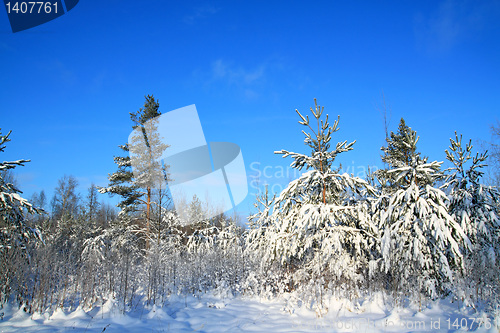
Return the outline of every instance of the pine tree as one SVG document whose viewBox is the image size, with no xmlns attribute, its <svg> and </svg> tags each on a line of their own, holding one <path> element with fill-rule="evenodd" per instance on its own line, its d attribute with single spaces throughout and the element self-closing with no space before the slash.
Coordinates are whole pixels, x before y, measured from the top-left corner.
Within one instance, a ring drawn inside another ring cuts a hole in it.
<svg viewBox="0 0 500 333">
<path fill-rule="evenodd" d="M 157 119 L 161 114 L 158 101 L 151 95 L 146 95 L 144 106 L 134 113 L 129 113 L 133 124 L 133 133 L 129 143 L 119 146 L 127 155 L 122 157 L 118 156 L 113 159 L 118 166 L 118 171 L 108 176 L 110 183 L 108 187 L 98 189 L 102 193 L 119 194 L 123 199 L 118 205 L 121 210 L 120 214 L 126 214 L 139 211 L 143 207 L 146 230 L 146 244 L 149 245 L 151 213 L 153 203 L 152 199 L 154 190 L 159 187 L 159 183 L 168 182 L 168 166 L 162 165 L 159 160 L 168 145 L 163 142 L 157 130 L 158 123 Z"/>
<path fill-rule="evenodd" d="M 267 185 L 263 194 L 257 196 L 254 205 L 257 210 L 258 211 L 248 217 L 248 224 L 249 228 L 246 234 L 246 253 L 254 258 L 252 259 L 262 259 L 261 255 L 268 246 L 268 242 L 272 235 L 278 232 L 277 225 L 273 219 L 272 215 L 274 202 L 276 198 L 276 194 L 270 199 L 268 188 Z M 262 263 L 270 262 L 270 258 L 263 258 Z"/>
<path fill-rule="evenodd" d="M 257 196 L 254 205 L 258 211 L 248 217 L 248 228 L 245 233 L 245 257 L 247 258 L 250 269 L 249 276 L 246 280 L 245 285 L 246 291 L 258 295 L 262 295 L 271 292 L 271 294 L 281 293 L 285 291 L 291 291 L 293 287 L 290 283 L 290 272 L 283 269 L 280 261 L 276 259 L 276 255 L 274 251 L 270 250 L 270 245 L 273 244 L 273 239 L 279 234 L 279 224 L 273 215 L 273 209 L 276 198 L 276 194 L 270 197 L 267 185 L 263 194 Z"/>
<path fill-rule="evenodd" d="M 195 193 L 188 207 L 188 212 L 189 220 L 191 224 L 196 224 L 202 221 L 206 215 L 205 214 L 203 206 L 202 208 L 202 203 Z"/>
<path fill-rule="evenodd" d="M 42 214 L 43 210 L 36 208 L 30 202 L 19 195 L 22 193 L 15 185 L 3 178 L 4 171 L 8 170 L 12 170 L 18 166 L 25 166 L 23 165 L 31 160 L 21 160 L 0 162 L 0 304 L 6 301 L 10 293 L 11 281 L 13 277 L 16 269 L 15 259 L 18 257 L 26 258 L 28 254 L 26 250 L 28 243 L 32 240 L 41 240 L 42 238 L 38 229 L 30 228 L 27 224 L 26 214 Z M 0 131 L 0 152 L 4 152 L 6 143 L 10 141 L 9 137 L 12 132 L 2 135 Z"/>
<path fill-rule="evenodd" d="M 382 235 L 381 244 L 383 260 L 383 269 L 389 276 L 392 281 L 392 290 L 408 295 L 427 295 L 431 297 L 437 297 L 449 290 L 453 270 L 462 268 L 463 263 L 459 245 L 465 241 L 466 237 L 461 228 L 447 211 L 447 196 L 439 189 L 432 186 L 436 181 L 444 178 L 440 168 L 442 162 L 427 162 L 427 158 L 421 158 L 417 150 L 418 136 L 402 120 L 400 124 L 398 134 L 391 133 L 387 147 L 382 148 L 385 154 L 383 158 L 391 168 L 383 172 L 389 184 L 387 190 L 383 191 L 376 204 L 376 215 L 379 219 Z"/>
<path fill-rule="evenodd" d="M 481 154 L 477 153 L 473 157 L 471 140 L 466 144 L 465 149 L 462 145 L 462 137 L 455 134 L 455 139 L 450 139 L 451 146 L 446 151 L 447 159 L 454 165 L 447 169 L 449 173 L 443 188 L 447 191 L 449 199 L 449 211 L 461 226 L 470 241 L 470 245 L 466 243 L 461 245 L 465 256 L 465 271 L 463 276 L 468 287 L 464 290 L 457 290 L 465 299 L 474 294 L 476 300 L 489 299 L 493 304 L 495 297 L 497 302 L 500 285 L 498 281 L 500 262 L 500 214 L 498 207 L 500 198 L 497 188 L 490 186 L 486 186 L 480 183 L 483 173 L 482 169 L 486 167 L 487 151 Z M 472 289 L 471 293 L 466 291 Z"/>
<path fill-rule="evenodd" d="M 305 136 L 304 142 L 313 152 L 309 155 L 282 150 L 275 153 L 294 158 L 291 166 L 300 170 L 304 168 L 312 170 L 305 173 L 298 179 L 291 182 L 274 201 L 271 215 L 268 202 L 264 202 L 265 210 L 259 214 L 253 216 L 252 220 L 258 221 L 256 226 L 261 228 L 266 224 L 267 231 L 252 231 L 249 235 L 249 247 L 254 247 L 253 243 L 261 244 L 262 258 L 269 265 L 276 261 L 286 270 L 294 273 L 296 282 L 316 281 L 321 291 L 329 283 L 349 285 L 354 288 L 364 281 L 368 261 L 376 242 L 376 232 L 365 211 L 365 206 L 361 204 L 368 193 L 374 191 L 364 180 L 345 174 L 340 174 L 332 166 L 338 154 L 352 150 L 353 142 L 342 141 L 336 144 L 335 149 L 330 149 L 331 134 L 338 131 L 338 119 L 331 126 L 328 120 L 328 115 L 322 119 L 323 109 L 315 102 L 315 109 L 311 108 L 311 112 L 316 121 L 315 128 L 310 123 L 309 118 L 296 111 L 301 119 L 299 123 L 309 129 L 309 133 L 303 132 Z M 261 235 L 268 239 L 263 242 L 259 239 Z"/>
</svg>

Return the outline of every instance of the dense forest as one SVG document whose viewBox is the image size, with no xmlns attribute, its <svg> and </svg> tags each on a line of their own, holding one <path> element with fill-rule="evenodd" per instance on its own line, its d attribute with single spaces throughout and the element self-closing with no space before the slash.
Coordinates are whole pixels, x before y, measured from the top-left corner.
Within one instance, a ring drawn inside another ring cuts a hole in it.
<svg viewBox="0 0 500 333">
<path fill-rule="evenodd" d="M 355 142 L 331 140 L 340 135 L 338 118 L 332 122 L 316 102 L 308 113 L 296 111 L 309 155 L 283 150 L 275 152 L 290 160 L 292 167 L 304 172 L 280 193 L 273 194 L 265 191 L 255 199 L 255 210 L 244 228 L 236 219 L 221 212 L 208 220 L 203 218 L 205 210 L 215 209 L 194 198 L 187 207 L 187 221 L 180 218 L 174 207 L 167 187 L 158 186 L 157 178 L 169 183 L 168 167 L 162 167 L 159 173 L 150 174 L 157 155 L 169 147 L 158 140 L 142 148 L 145 155 L 153 156 L 140 174 L 132 170 L 133 147 L 126 143 L 121 147 L 123 155 L 114 158 L 117 169 L 109 174 L 109 184 L 105 187 L 91 186 L 84 195 L 77 193 L 78 181 L 72 176 L 62 176 L 51 200 L 41 190 L 28 200 L 23 197 L 15 178 L 14 170 L 30 161 L 0 162 L 0 303 L 13 302 L 31 313 L 57 309 L 91 308 L 113 298 L 123 311 L 146 304 L 165 305 L 170 295 L 198 295 L 210 291 L 234 295 L 258 295 L 267 299 L 287 295 L 290 307 L 304 305 L 313 309 L 320 316 L 329 310 L 322 300 L 329 296 L 352 299 L 383 293 L 386 301 L 395 304 L 413 303 L 422 306 L 432 300 L 449 297 L 460 307 L 482 307 L 493 314 L 500 305 L 500 199 L 498 189 L 493 182 L 483 180 L 488 161 L 498 161 L 498 146 L 491 146 L 490 153 L 475 150 L 471 141 L 456 133 L 445 152 L 450 168 L 443 169 L 443 161 L 431 161 L 417 150 L 419 136 L 402 118 L 398 128 L 388 132 L 385 146 L 381 148 L 383 168 L 367 175 L 365 180 L 340 171 L 335 163 L 337 156 L 355 149 Z M 146 122 L 160 115 L 158 102 L 148 94 L 142 109 L 130 115 L 133 129 L 143 129 Z M 102 200 L 105 193 L 120 197 L 117 209 Z M 0 134 L 0 153 L 8 148 L 9 134 Z"/>
</svg>

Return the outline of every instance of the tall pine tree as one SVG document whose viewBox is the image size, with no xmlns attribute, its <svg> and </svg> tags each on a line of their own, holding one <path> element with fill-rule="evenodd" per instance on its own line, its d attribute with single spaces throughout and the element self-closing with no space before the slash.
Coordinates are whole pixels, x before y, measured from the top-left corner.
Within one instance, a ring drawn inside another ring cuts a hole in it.
<svg viewBox="0 0 500 333">
<path fill-rule="evenodd" d="M 121 215 L 141 211 L 145 214 L 141 217 L 145 220 L 146 245 L 149 245 L 150 231 L 150 224 L 153 201 L 153 191 L 159 187 L 159 182 L 168 182 L 168 166 L 162 165 L 159 160 L 163 153 L 169 146 L 163 142 L 158 132 L 158 123 L 157 118 L 162 114 L 159 110 L 159 102 L 151 95 L 146 95 L 144 106 L 134 113 L 130 113 L 130 117 L 133 123 L 133 132 L 130 142 L 119 146 L 127 155 L 115 157 L 114 161 L 118 166 L 118 170 L 109 176 L 110 185 L 105 188 L 100 188 L 100 192 L 120 195 L 123 199 L 118 205 L 121 210 Z"/>
</svg>

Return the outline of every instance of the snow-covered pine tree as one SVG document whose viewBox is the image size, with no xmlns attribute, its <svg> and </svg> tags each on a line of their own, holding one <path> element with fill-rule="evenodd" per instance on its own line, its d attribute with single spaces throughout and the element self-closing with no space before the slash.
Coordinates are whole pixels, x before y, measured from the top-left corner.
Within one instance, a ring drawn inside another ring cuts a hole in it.
<svg viewBox="0 0 500 333">
<path fill-rule="evenodd" d="M 275 260 L 274 252 L 267 250 L 271 241 L 278 233 L 279 225 L 272 215 L 276 194 L 270 197 L 267 185 L 264 192 L 256 197 L 254 205 L 258 211 L 248 217 L 248 229 L 244 232 L 245 246 L 245 256 L 249 269 L 249 273 L 244 285 L 246 292 L 254 295 L 269 296 L 291 290 L 290 281 L 290 274 L 282 269 L 281 262 Z"/>
<path fill-rule="evenodd" d="M 276 195 L 275 193 L 271 199 L 267 185 L 264 192 L 260 195 L 257 195 L 254 205 L 257 210 L 258 211 L 248 217 L 248 225 L 249 227 L 245 234 L 246 246 L 245 251 L 248 256 L 257 261 L 262 260 L 261 264 L 266 264 L 273 259 L 265 256 L 272 254 L 265 250 L 268 246 L 268 242 L 271 237 L 278 232 L 278 227 L 272 215 Z"/>
<path fill-rule="evenodd" d="M 382 232 L 381 246 L 383 259 L 382 268 L 388 275 L 391 282 L 390 288 L 398 295 L 410 296 L 425 295 L 435 298 L 444 294 L 449 290 L 453 275 L 453 270 L 461 268 L 463 264 L 460 246 L 466 239 L 461 227 L 447 211 L 447 198 L 444 192 L 432 186 L 444 176 L 440 170 L 441 162 L 427 162 L 427 158 L 421 158 L 417 150 L 418 137 L 414 131 L 401 120 L 397 134 L 392 133 L 387 140 L 387 147 L 381 148 L 384 152 L 383 159 L 388 165 L 389 169 L 384 171 L 387 186 L 376 204 L 376 215 L 379 219 Z"/>
<path fill-rule="evenodd" d="M 443 186 L 449 196 L 449 211 L 461 226 L 470 241 L 470 246 L 464 243 L 462 247 L 465 257 L 465 266 L 464 279 L 465 285 L 461 285 L 464 290 L 457 290 L 457 293 L 467 301 L 479 301 L 488 299 L 492 303 L 498 304 L 500 284 L 498 278 L 500 271 L 500 212 L 498 211 L 499 195 L 497 188 L 479 183 L 484 173 L 480 170 L 486 167 L 487 152 L 472 154 L 472 145 L 470 139 L 464 148 L 462 144 L 462 136 L 455 133 L 455 139 L 450 139 L 451 146 L 446 151 L 447 159 L 454 165 L 447 169 L 449 173 Z"/>
<path fill-rule="evenodd" d="M 304 116 L 296 110 L 301 119 L 300 124 L 308 128 L 310 133 L 303 132 L 305 136 L 304 143 L 313 150 L 309 155 L 282 150 L 274 153 L 293 158 L 292 167 L 299 170 L 312 169 L 289 184 L 274 201 L 272 213 L 269 208 L 264 208 L 263 216 L 253 215 L 252 220 L 262 221 L 256 225 L 265 223 L 271 226 L 264 232 L 260 231 L 250 232 L 249 247 L 261 252 L 265 264 L 270 265 L 277 261 L 287 271 L 293 273 L 295 284 L 304 284 L 314 283 L 319 291 L 319 300 L 324 289 L 330 286 L 352 292 L 364 281 L 369 261 L 376 243 L 376 230 L 364 210 L 365 206 L 360 204 L 368 192 L 373 192 L 372 188 L 362 179 L 346 174 L 340 174 L 332 166 L 338 154 L 352 150 L 353 142 L 349 143 L 345 141 L 337 143 L 334 149 L 330 149 L 331 134 L 338 131 L 338 118 L 331 126 L 327 117 L 322 117 L 324 108 L 319 106 L 315 99 L 315 108 L 310 108 L 316 124 L 311 125 L 308 116 Z M 268 238 L 263 242 L 260 237 Z M 254 242 L 261 245 L 255 247 Z"/>
<path fill-rule="evenodd" d="M 113 158 L 118 167 L 118 171 L 109 175 L 110 186 L 98 189 L 102 193 L 119 194 L 123 199 L 118 205 L 121 210 L 120 214 L 126 214 L 141 211 L 145 214 L 139 217 L 145 220 L 146 247 L 148 247 L 150 235 L 150 228 L 151 210 L 153 193 L 159 182 L 168 181 L 168 166 L 162 166 L 158 160 L 169 145 L 165 144 L 157 131 L 157 123 L 154 119 L 161 115 L 158 101 L 151 95 L 146 95 L 144 106 L 136 112 L 130 114 L 133 125 L 134 135 L 131 143 L 119 146 L 126 154 L 126 156 Z"/>
<path fill-rule="evenodd" d="M 215 243 L 217 255 L 216 261 L 218 272 L 218 278 L 225 286 L 230 288 L 232 292 L 239 291 L 241 287 L 240 283 L 243 279 L 243 275 L 245 271 L 245 263 L 243 257 L 244 245 L 243 232 L 243 228 L 238 222 L 238 217 L 235 212 L 234 216 L 229 216 L 222 214 L 219 215 L 215 223 L 218 227 L 219 231 L 216 237 L 216 243 Z"/>
<path fill-rule="evenodd" d="M 10 295 L 12 279 L 16 276 L 15 272 L 20 262 L 15 261 L 19 259 L 26 259 L 28 255 L 26 249 L 28 244 L 31 240 L 42 239 L 39 230 L 29 227 L 26 222 L 26 214 L 38 214 L 43 213 L 43 210 L 36 208 L 19 194 L 23 193 L 6 179 L 3 178 L 4 172 L 8 170 L 12 170 L 18 166 L 22 166 L 31 160 L 23 160 L 0 162 L 0 304 L 4 303 Z M 12 132 L 2 135 L 0 130 L 0 152 L 4 152 L 6 143 L 10 141 L 9 137 Z"/>
</svg>

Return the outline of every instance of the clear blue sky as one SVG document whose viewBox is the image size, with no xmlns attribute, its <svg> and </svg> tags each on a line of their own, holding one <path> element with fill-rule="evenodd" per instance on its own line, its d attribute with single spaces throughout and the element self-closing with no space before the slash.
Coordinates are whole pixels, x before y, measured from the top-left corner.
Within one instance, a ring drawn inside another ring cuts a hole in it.
<svg viewBox="0 0 500 333">
<path fill-rule="evenodd" d="M 154 94 L 164 112 L 195 103 L 208 141 L 228 141 L 240 144 L 249 176 L 257 164 L 270 175 L 291 163 L 272 153 L 280 149 L 307 152 L 294 109 L 306 112 L 316 98 L 330 116 L 341 116 L 340 129 L 333 140 L 357 140 L 354 151 L 343 154 L 339 161 L 348 166 L 380 165 L 380 148 L 384 143 L 383 121 L 377 109 L 383 91 L 392 110 L 390 129 L 394 131 L 401 116 L 420 136 L 419 150 L 433 160 L 444 160 L 444 153 L 455 130 L 474 140 L 490 140 L 489 126 L 500 118 L 500 1 L 327 1 L 308 3 L 301 1 L 235 1 L 219 2 L 82 0 L 72 11 L 46 24 L 15 34 L 11 32 L 6 13 L 0 14 L 0 124 L 3 134 L 12 129 L 11 141 L 0 159 L 9 160 L 24 158 L 33 160 L 16 173 L 26 197 L 43 188 L 50 196 L 59 178 L 65 174 L 77 176 L 82 192 L 92 183 L 107 185 L 107 174 L 116 171 L 112 156 L 120 153 L 117 146 L 126 142 L 131 129 L 129 114 L 142 106 L 145 94 Z M 250 210 L 256 191 L 251 188 L 249 198 L 237 208 L 243 213 Z M 292 176 L 279 175 L 268 180 L 271 185 L 288 182 Z"/>
</svg>

